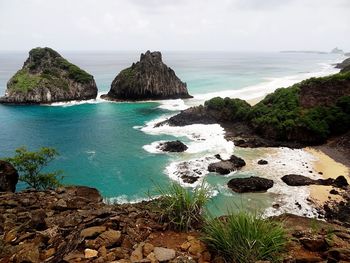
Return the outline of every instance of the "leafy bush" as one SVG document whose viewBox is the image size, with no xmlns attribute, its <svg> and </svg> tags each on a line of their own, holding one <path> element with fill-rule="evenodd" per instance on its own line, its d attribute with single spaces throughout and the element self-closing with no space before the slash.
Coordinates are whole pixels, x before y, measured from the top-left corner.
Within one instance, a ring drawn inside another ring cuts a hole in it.
<svg viewBox="0 0 350 263">
<path fill-rule="evenodd" d="M 236 214 L 230 214 L 224 219 L 217 218 L 208 220 L 204 226 L 202 240 L 207 244 L 209 248 L 225 258 L 229 262 L 237 262 L 241 263 L 250 262 L 261 260 L 277 261 L 287 242 L 286 233 L 282 226 L 272 221 L 263 219 L 256 215 L 241 211 Z"/>
<path fill-rule="evenodd" d="M 208 201 L 210 196 L 208 187 L 203 184 L 192 191 L 181 186 L 179 184 L 173 183 L 169 187 L 165 188 L 158 186 L 156 190 L 156 194 L 161 195 L 159 202 L 159 211 L 161 215 L 162 220 L 169 222 L 171 228 L 178 230 L 184 230 L 188 231 L 189 229 L 196 228 L 202 221 L 203 208 Z"/>
<path fill-rule="evenodd" d="M 20 180 L 26 183 L 31 187 L 38 190 L 41 190 L 49 188 L 55 188 L 61 185 L 60 181 L 63 177 L 60 177 L 61 172 L 57 171 L 49 173 L 43 173 L 42 170 L 53 160 L 54 160 L 58 153 L 55 149 L 43 147 L 36 152 L 32 152 L 28 151 L 25 147 L 23 147 L 16 149 L 16 153 L 14 157 L 9 158 L 5 159 L 12 164 L 17 170 L 20 176 Z"/>
</svg>

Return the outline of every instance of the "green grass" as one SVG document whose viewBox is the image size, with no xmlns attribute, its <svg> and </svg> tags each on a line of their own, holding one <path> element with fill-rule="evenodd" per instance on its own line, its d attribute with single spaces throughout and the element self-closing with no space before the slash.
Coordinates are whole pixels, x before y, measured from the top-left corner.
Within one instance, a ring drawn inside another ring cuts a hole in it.
<svg viewBox="0 0 350 263">
<path fill-rule="evenodd" d="M 182 230 L 187 231 L 191 229 L 195 229 L 202 223 L 203 219 L 203 211 L 204 207 L 208 201 L 210 196 L 208 187 L 203 184 L 192 191 L 190 189 L 184 188 L 178 184 L 174 183 L 169 186 L 164 188 L 164 187 L 157 186 L 155 194 L 162 196 L 159 200 L 158 207 L 159 213 L 160 211 L 162 221 L 169 223 L 170 228 L 177 230 Z"/>
<path fill-rule="evenodd" d="M 29 74 L 27 70 L 23 69 L 17 72 L 11 79 L 9 84 L 9 88 L 15 91 L 20 92 L 27 92 L 35 88 L 41 83 L 42 79 L 41 75 L 37 75 Z"/>
<path fill-rule="evenodd" d="M 286 232 L 280 224 L 250 213 L 241 211 L 235 214 L 231 213 L 225 218 L 216 218 L 208 220 L 203 228 L 202 240 L 206 243 L 210 250 L 220 255 L 228 262 L 234 262 L 243 263 L 254 262 L 260 260 L 268 260 L 272 262 L 279 262 L 281 254 L 284 250 L 287 243 L 287 239 Z"/>
</svg>

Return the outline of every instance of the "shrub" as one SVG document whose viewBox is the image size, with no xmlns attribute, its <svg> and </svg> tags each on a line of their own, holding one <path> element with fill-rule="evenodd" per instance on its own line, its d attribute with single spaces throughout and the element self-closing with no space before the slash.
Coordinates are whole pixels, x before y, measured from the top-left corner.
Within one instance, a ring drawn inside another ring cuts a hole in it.
<svg viewBox="0 0 350 263">
<path fill-rule="evenodd" d="M 208 201 L 210 196 L 208 187 L 203 184 L 192 191 L 179 185 L 179 184 L 174 183 L 169 186 L 165 188 L 158 186 L 155 193 L 162 196 L 159 200 L 159 209 L 161 216 L 162 221 L 166 221 L 169 222 L 171 228 L 178 230 L 183 230 L 187 231 L 196 228 L 202 221 L 203 217 L 203 209 L 205 205 Z"/>
<path fill-rule="evenodd" d="M 279 223 L 263 219 L 259 216 L 242 211 L 235 214 L 231 213 L 224 219 L 217 218 L 208 220 L 203 228 L 202 240 L 207 244 L 209 248 L 225 258 L 229 262 L 238 262 L 242 263 L 249 262 L 254 262 L 260 260 L 278 261 L 279 255 L 284 249 L 287 242 L 286 232 Z"/>
<path fill-rule="evenodd" d="M 219 97 L 215 97 L 205 102 L 205 106 L 209 109 L 215 110 L 220 112 L 219 114 L 221 115 L 221 119 L 228 121 L 240 121 L 245 120 L 249 117 L 250 113 L 251 107 L 246 101 L 239 99 L 232 99 L 227 97 L 223 99 L 223 98 Z"/>
<path fill-rule="evenodd" d="M 60 177 L 61 172 L 57 171 L 49 173 L 43 173 L 42 170 L 53 160 L 54 160 L 58 153 L 55 149 L 43 147 L 36 152 L 32 152 L 28 151 L 25 147 L 23 147 L 16 149 L 16 153 L 14 157 L 9 158 L 5 159 L 12 164 L 17 170 L 20 176 L 20 180 L 26 183 L 31 187 L 37 190 L 43 190 L 49 188 L 55 188 L 61 185 L 60 181 L 63 177 Z"/>
</svg>

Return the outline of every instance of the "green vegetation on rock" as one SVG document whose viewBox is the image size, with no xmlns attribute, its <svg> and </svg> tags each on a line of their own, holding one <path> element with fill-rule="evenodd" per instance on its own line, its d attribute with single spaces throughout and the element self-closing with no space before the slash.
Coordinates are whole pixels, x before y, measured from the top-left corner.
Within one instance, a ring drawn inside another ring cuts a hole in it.
<svg viewBox="0 0 350 263">
<path fill-rule="evenodd" d="M 221 116 L 226 120 L 246 120 L 249 116 L 249 112 L 250 114 L 251 107 L 246 101 L 239 99 L 233 99 L 227 98 L 215 97 L 205 102 L 205 107 L 212 110 L 219 111 Z"/>
<path fill-rule="evenodd" d="M 5 160 L 9 162 L 15 167 L 18 172 L 20 176 L 20 181 L 26 182 L 28 186 L 33 188 L 37 190 L 44 190 L 50 188 L 56 188 L 61 185 L 60 181 L 63 177 L 60 177 L 61 171 L 47 172 L 41 172 L 50 162 L 54 160 L 58 153 L 54 148 L 48 148 L 44 147 L 35 152 L 28 151 L 24 146 L 20 148 L 16 149 L 16 155 Z"/>
<path fill-rule="evenodd" d="M 278 262 L 281 258 L 281 254 L 285 249 L 287 242 L 286 232 L 281 225 L 268 219 L 264 219 L 259 216 L 242 211 L 235 214 L 231 213 L 223 218 L 216 218 L 208 220 L 203 229 L 202 239 L 208 246 L 211 250 L 220 255 L 228 262 L 235 262 L 244 263 L 255 262 L 261 260 L 267 260 L 273 262 Z"/>
<path fill-rule="evenodd" d="M 71 79 L 76 81 L 80 83 L 87 83 L 93 80 L 93 79 L 92 75 L 88 74 L 88 73 L 81 69 L 77 66 L 69 62 L 65 59 L 61 57 L 60 57 L 56 59 L 56 64 L 58 68 L 65 70 L 68 72 L 68 77 Z"/>
<path fill-rule="evenodd" d="M 133 82 L 136 72 L 133 68 L 134 67 L 130 67 L 125 69 L 120 72 L 120 76 L 128 83 L 131 84 Z"/>
<path fill-rule="evenodd" d="M 40 82 L 42 81 L 42 77 L 38 75 L 30 74 L 27 70 L 23 69 L 21 69 L 13 76 L 9 83 L 9 88 L 16 91 L 21 92 L 27 92 L 39 86 Z"/>
<path fill-rule="evenodd" d="M 278 89 L 273 93 L 268 95 L 260 102 L 252 107 L 244 101 L 238 99 L 222 98 L 217 97 L 205 102 L 205 107 L 210 110 L 218 112 L 214 114 L 222 121 L 245 121 L 252 125 L 254 129 L 265 137 L 281 140 L 294 140 L 317 143 L 323 141 L 332 135 L 340 134 L 350 129 L 350 115 L 349 111 L 350 105 L 350 96 L 345 96 L 341 97 L 331 105 L 326 106 L 302 107 L 300 101 L 301 88 L 306 90 L 312 87 L 320 87 L 320 92 L 324 94 L 323 89 L 349 85 L 350 79 L 350 72 L 347 72 L 319 78 L 313 78 L 303 81 L 288 88 L 282 88 Z"/>
</svg>

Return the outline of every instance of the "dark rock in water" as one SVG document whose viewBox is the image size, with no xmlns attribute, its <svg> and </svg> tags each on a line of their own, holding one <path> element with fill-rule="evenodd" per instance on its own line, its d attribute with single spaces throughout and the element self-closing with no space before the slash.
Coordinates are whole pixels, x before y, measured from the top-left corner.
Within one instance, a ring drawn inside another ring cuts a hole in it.
<svg viewBox="0 0 350 263">
<path fill-rule="evenodd" d="M 181 178 L 184 183 L 192 184 L 196 182 L 201 177 L 197 176 L 183 175 L 182 174 Z"/>
<path fill-rule="evenodd" d="M 132 66 L 121 71 L 112 82 L 110 91 L 101 97 L 103 98 L 111 100 L 138 100 L 163 99 L 192 98 L 188 93 L 186 83 L 184 83 L 178 78 L 173 70 L 163 63 L 161 52 L 152 52 L 148 51 L 144 54 L 141 54 L 140 61 L 132 64 Z"/>
<path fill-rule="evenodd" d="M 264 178 L 252 176 L 253 177 L 245 178 L 235 178 L 231 179 L 228 183 L 228 187 L 234 191 L 239 193 L 252 192 L 264 192 L 268 190 L 269 188 L 273 187 L 274 182 L 272 180 Z"/>
<path fill-rule="evenodd" d="M 50 48 L 38 48 L 32 49 L 29 53 L 29 57 L 25 62 L 22 68 L 11 78 L 7 84 L 7 89 L 4 97 L 0 98 L 0 103 L 15 104 L 37 104 L 76 100 L 82 100 L 95 99 L 97 95 L 97 87 L 95 82 L 93 76 L 81 69 L 77 66 L 72 64 L 65 59 L 58 53 Z"/>
<path fill-rule="evenodd" d="M 302 186 L 314 184 L 317 184 L 317 181 L 302 175 L 292 174 L 288 174 L 290 175 L 286 175 L 281 178 L 283 182 L 290 186 Z"/>
<path fill-rule="evenodd" d="M 268 161 L 262 159 L 258 161 L 259 166 L 260 165 L 264 165 L 268 164 Z"/>
<path fill-rule="evenodd" d="M 290 174 L 286 175 L 281 178 L 283 182 L 290 186 L 298 186 L 317 185 L 334 186 L 340 188 L 345 187 L 348 185 L 347 181 L 344 176 L 340 176 L 335 179 L 331 178 L 323 179 L 319 179 L 315 180 L 302 175 Z"/>
<path fill-rule="evenodd" d="M 340 188 L 343 187 L 345 187 L 349 185 L 345 177 L 343 176 L 339 176 L 334 180 L 333 185 Z"/>
<path fill-rule="evenodd" d="M 193 107 L 183 111 L 176 115 L 163 122 L 161 122 L 155 125 L 155 127 L 158 127 L 164 124 L 168 124 L 171 126 L 183 126 L 195 124 L 213 124 L 217 123 L 217 119 L 213 116 L 209 115 L 206 109 L 202 106 L 197 106 L 199 107 Z"/>
<path fill-rule="evenodd" d="M 178 140 L 174 141 L 171 141 L 163 143 L 159 143 L 161 144 L 157 147 L 161 150 L 167 152 L 183 152 L 187 150 L 188 148 L 185 144 Z"/>
<path fill-rule="evenodd" d="M 0 160 L 0 192 L 15 192 L 16 188 L 16 186 L 19 177 L 16 169 L 9 163 L 5 161 Z"/>
<path fill-rule="evenodd" d="M 242 159 L 236 156 L 232 155 L 229 160 L 222 160 L 218 162 L 209 164 L 208 169 L 208 171 L 212 172 L 216 172 L 223 175 L 225 174 L 229 174 L 231 172 L 241 168 L 242 167 L 246 165 L 245 161 Z"/>
</svg>

